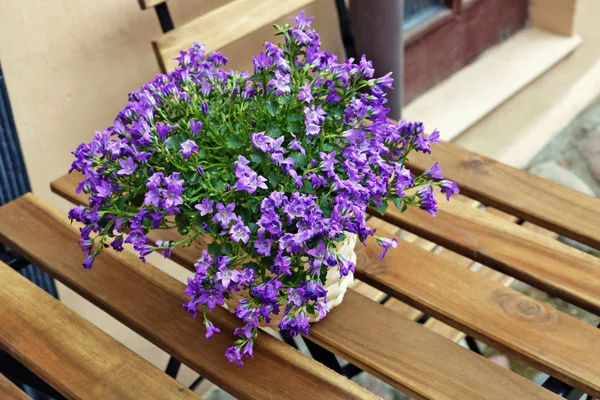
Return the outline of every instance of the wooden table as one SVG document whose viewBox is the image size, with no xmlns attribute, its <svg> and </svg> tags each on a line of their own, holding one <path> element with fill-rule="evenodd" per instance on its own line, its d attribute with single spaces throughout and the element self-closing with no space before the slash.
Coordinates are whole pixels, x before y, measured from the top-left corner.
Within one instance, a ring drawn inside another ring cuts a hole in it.
<svg viewBox="0 0 600 400">
<path fill-rule="evenodd" d="M 516 278 L 595 314 L 600 314 L 600 259 L 556 241 L 558 233 L 600 250 L 600 201 L 451 145 L 442 143 L 433 149 L 448 179 L 456 180 L 467 197 L 441 204 L 437 219 L 415 209 L 402 214 L 391 208 L 384 218 L 371 217 L 368 222 L 384 235 L 400 235 L 404 240 L 381 261 L 373 241 L 358 250 L 357 276 L 362 282 L 348 292 L 343 304 L 311 329 L 310 341 L 322 347 L 319 360 L 329 351 L 418 399 L 556 399 L 561 397 L 453 342 L 466 336 L 484 342 L 554 377 L 546 386 L 568 391 L 570 387 L 600 397 L 600 329 L 505 286 Z M 78 227 L 70 225 L 65 216 L 30 193 L 0 208 L 0 240 L 17 252 L 185 364 L 236 397 L 243 399 L 341 399 L 377 397 L 338 373 L 267 334 L 259 335 L 254 357 L 242 368 L 229 364 L 223 356 L 238 321 L 224 309 L 213 312 L 213 320 L 223 331 L 207 342 L 201 322 L 193 320 L 180 305 L 186 300 L 181 282 L 130 253 L 103 252 L 90 272 L 81 268 L 82 255 L 78 245 Z M 0 273 L 0 346 L 66 397 L 99 398 L 189 398 L 197 396 L 1 264 Z M 86 203 L 85 196 L 74 194 L 79 175 L 63 176 L 52 183 L 52 190 L 75 203 Z M 200 249 L 191 247 L 174 251 L 173 260 L 191 269 Z M 411 169 L 423 170 L 430 162 L 418 157 L 410 162 Z M 0 398 L 11 398 L 11 384 L 0 381 Z M 154 238 L 169 238 L 169 233 L 159 232 Z"/>
</svg>

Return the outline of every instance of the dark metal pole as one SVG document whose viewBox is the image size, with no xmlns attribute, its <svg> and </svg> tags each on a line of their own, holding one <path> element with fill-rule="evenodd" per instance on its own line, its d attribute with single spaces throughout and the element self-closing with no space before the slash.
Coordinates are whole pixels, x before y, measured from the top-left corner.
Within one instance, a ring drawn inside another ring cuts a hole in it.
<svg viewBox="0 0 600 400">
<path fill-rule="evenodd" d="M 394 78 L 394 90 L 388 92 L 388 102 L 386 106 L 390 109 L 389 116 L 394 119 L 400 119 L 403 99 L 403 40 L 402 36 L 403 28 L 403 16 L 404 0 L 350 0 L 350 18 L 352 25 L 357 56 L 364 54 L 372 60 L 377 76 L 381 76 L 391 71 Z"/>
</svg>

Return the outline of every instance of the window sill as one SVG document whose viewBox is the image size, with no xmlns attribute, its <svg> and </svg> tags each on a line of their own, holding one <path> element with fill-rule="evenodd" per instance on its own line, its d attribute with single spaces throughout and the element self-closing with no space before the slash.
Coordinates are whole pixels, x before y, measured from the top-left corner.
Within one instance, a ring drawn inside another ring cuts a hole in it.
<svg viewBox="0 0 600 400">
<path fill-rule="evenodd" d="M 526 28 L 498 46 L 492 47 L 474 62 L 414 100 L 403 109 L 403 118 L 422 120 L 429 129 L 439 128 L 443 140 L 450 141 L 459 135 L 547 71 L 577 48 L 581 42 L 581 37 L 577 36 L 568 37 L 557 35 L 534 28 Z"/>
</svg>

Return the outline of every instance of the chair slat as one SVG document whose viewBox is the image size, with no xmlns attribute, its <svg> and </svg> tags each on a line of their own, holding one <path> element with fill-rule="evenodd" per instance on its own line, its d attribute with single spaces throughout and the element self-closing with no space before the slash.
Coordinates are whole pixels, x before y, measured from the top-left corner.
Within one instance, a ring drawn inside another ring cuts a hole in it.
<svg viewBox="0 0 600 400">
<path fill-rule="evenodd" d="M 132 399 L 143 398 L 200 399 L 194 393 L 65 306 L 6 265 L 0 262 L 0 313 L 2 320 L 0 327 L 0 346 L 67 398 L 109 398 Z"/>
<path fill-rule="evenodd" d="M 7 400 L 31 400 L 29 396 L 28 396 L 20 389 L 9 380 L 0 372 L 0 398 Z"/>
<path fill-rule="evenodd" d="M 204 336 L 205 331 L 201 321 L 194 321 L 181 305 L 186 300 L 183 284 L 151 265 L 142 263 L 135 255 L 128 252 L 117 253 L 106 251 L 98 257 L 93 269 L 88 271 L 81 268 L 82 255 L 77 243 L 78 228 L 70 225 L 66 215 L 47 205 L 33 195 L 29 194 L 0 207 L 0 238 L 25 257 L 49 272 L 68 286 L 207 378 L 240 399 L 322 398 L 335 399 L 369 399 L 377 397 L 367 391 L 267 334 L 261 335 L 255 347 L 255 355 L 244 368 L 230 364 L 224 357 L 225 349 L 230 346 L 234 328 L 239 325 L 236 318 L 223 309 L 218 309 L 211 313 L 211 318 L 222 330 L 208 341 Z"/>
<path fill-rule="evenodd" d="M 538 177 L 469 151 L 451 143 L 433 144 L 432 152 L 442 168 L 446 177 L 457 182 L 463 194 L 528 221 L 579 241 L 600 250 L 600 200 Z M 433 158 L 415 153 L 408 164 L 415 171 L 423 171 L 431 166 Z"/>
<path fill-rule="evenodd" d="M 283 17 L 292 15 L 316 0 L 287 0 L 283 2 L 278 0 L 237 0 L 215 9 L 163 35 L 157 40 L 152 42 L 163 71 L 169 71 L 177 64 L 172 59 L 178 56 L 180 50 L 190 48 L 195 40 L 207 45 L 207 50 L 217 50 L 250 34 L 265 26 L 271 25 Z"/>
<path fill-rule="evenodd" d="M 388 293 L 434 317 L 495 347 L 524 359 L 552 375 L 586 392 L 600 396 L 600 349 L 592 344 L 600 341 L 600 330 L 542 303 L 536 301 L 505 286 L 432 253 L 400 241 L 397 249 L 390 250 L 384 260 L 379 260 L 379 251 L 373 238 L 368 238 L 368 247 L 360 249 L 357 260 L 357 276 L 364 281 Z M 385 226 L 379 226 L 378 231 L 387 234 Z"/>
<path fill-rule="evenodd" d="M 557 398 L 553 394 L 538 387 L 510 372 L 471 353 L 423 327 L 351 290 L 347 294 L 343 305 L 337 308 L 324 320 L 311 328 L 311 339 L 391 384 L 418 398 L 435 399 L 443 398 L 504 399 L 523 394 L 529 398 Z M 174 250 L 172 259 L 190 269 L 201 252 L 198 248 L 190 247 L 185 251 Z M 53 184 L 53 190 L 58 191 L 66 187 Z M 508 388 L 498 384 L 498 382 L 510 382 Z M 2 214 L 0 208 L 0 223 Z"/>
<path fill-rule="evenodd" d="M 515 399 L 519 398 L 536 399 L 547 398 L 558 399 L 554 394 L 511 372 L 481 357 L 350 289 L 346 294 L 343 304 L 332 311 L 326 319 L 312 326 L 310 339 L 388 383 L 419 399 Z"/>
<path fill-rule="evenodd" d="M 449 249 L 562 298 L 593 313 L 600 314 L 600 259 L 563 244 L 551 238 L 481 210 L 465 207 L 461 204 L 443 201 L 440 205 L 437 217 L 433 218 L 420 210 L 410 210 L 402 214 L 392 205 L 382 219 L 436 242 Z"/>
</svg>

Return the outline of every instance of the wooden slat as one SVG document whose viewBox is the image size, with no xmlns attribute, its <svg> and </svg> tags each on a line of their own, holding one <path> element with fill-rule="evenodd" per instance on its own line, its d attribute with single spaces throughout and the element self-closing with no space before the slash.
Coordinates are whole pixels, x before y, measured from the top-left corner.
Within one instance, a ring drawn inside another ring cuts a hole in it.
<svg viewBox="0 0 600 400">
<path fill-rule="evenodd" d="M 28 396 L 0 372 L 0 398 L 7 400 L 30 400 L 30 397 Z"/>
<path fill-rule="evenodd" d="M 400 241 L 397 249 L 390 250 L 384 260 L 379 259 L 379 250 L 373 238 L 368 238 L 368 247 L 360 249 L 357 261 L 357 277 L 434 317 L 495 347 L 530 362 L 540 369 L 586 392 L 600 396 L 600 348 L 594 345 L 600 340 L 600 330 L 577 319 L 506 287 L 499 283 L 466 269 L 432 253 Z"/>
<path fill-rule="evenodd" d="M 154 48 L 163 70 L 168 71 L 177 64 L 171 60 L 179 55 L 179 50 L 190 48 L 195 40 L 206 44 L 207 51 L 217 50 L 250 34 L 265 26 L 270 25 L 279 19 L 296 13 L 303 8 L 314 2 L 316 0 L 288 0 L 284 2 L 277 0 L 237 0 L 215 9 L 178 28 L 166 33 L 153 43 Z"/>
<path fill-rule="evenodd" d="M 233 338 L 233 329 L 238 326 L 238 320 L 224 309 L 217 309 L 211 313 L 211 318 L 223 331 L 208 340 L 203 336 L 205 331 L 201 321 L 195 321 L 181 306 L 186 299 L 183 284 L 153 266 L 143 263 L 132 253 L 105 252 L 98 257 L 93 269 L 88 271 L 81 268 L 82 255 L 77 243 L 77 227 L 69 224 L 66 215 L 50 207 L 33 195 L 29 194 L 0 207 L 0 239 L 31 261 L 46 270 L 62 282 L 207 378 L 240 399 L 322 398 L 335 399 L 368 399 L 377 397 L 367 391 L 267 334 L 261 335 L 255 346 L 255 355 L 243 368 L 230 364 L 223 355 Z"/>
<path fill-rule="evenodd" d="M 555 395 L 471 352 L 353 291 L 349 290 L 346 294 L 343 304 L 334 309 L 327 318 L 311 327 L 310 339 L 325 347 L 386 382 L 419 399 L 529 399 L 548 398 L 557 399 Z"/>
<path fill-rule="evenodd" d="M 569 189 L 557 184 L 469 151 L 451 143 L 432 145 L 432 156 L 413 154 L 408 164 L 413 170 L 422 171 L 430 167 L 434 160 L 438 160 L 446 177 L 457 182 L 463 194 L 528 221 L 579 241 L 600 250 L 600 200 Z"/>
<path fill-rule="evenodd" d="M 420 210 L 412 209 L 402 214 L 392 205 L 382 219 L 402 227 L 458 253 L 546 291 L 594 313 L 600 314 L 600 259 L 570 247 L 555 240 L 486 212 L 466 207 L 458 203 L 444 201 L 440 206 L 437 217 L 433 218 Z"/>
<path fill-rule="evenodd" d="M 12 356 L 66 397 L 71 398 L 91 398 L 104 399 L 111 398 L 128 399 L 151 398 L 180 399 L 200 399 L 194 393 L 136 354 L 89 322 L 84 319 L 0 261 L 0 313 L 2 320 L 0 327 L 0 346 Z"/>
<path fill-rule="evenodd" d="M 342 305 L 338 307 L 323 321 L 312 326 L 310 339 L 329 349 L 390 384 L 420 399 L 460 398 L 465 399 L 496 399 L 516 398 L 522 394 L 532 399 L 557 397 L 508 371 L 472 353 L 417 324 L 349 289 Z M 199 249 L 195 248 L 196 254 L 174 250 L 173 260 L 190 269 L 199 254 Z M 57 185 L 53 185 L 53 190 L 57 191 Z M 497 383 L 507 383 L 506 387 Z"/>
</svg>

